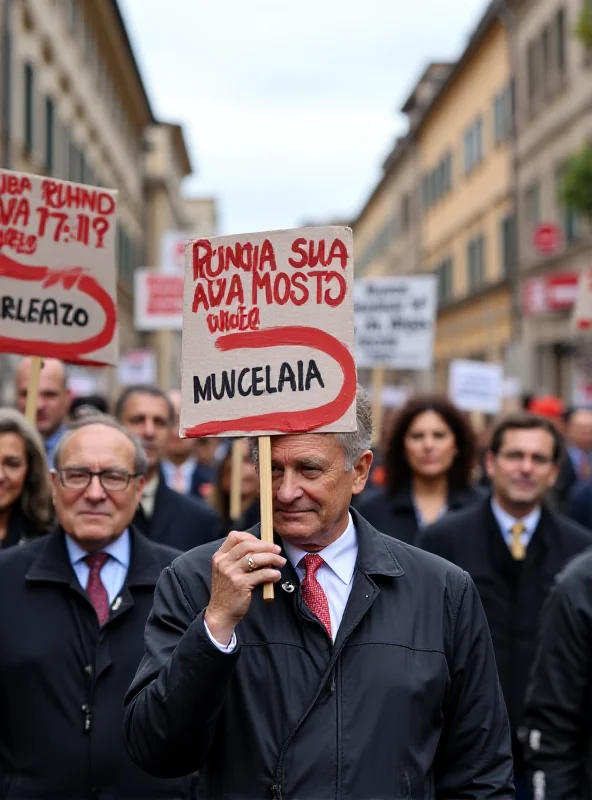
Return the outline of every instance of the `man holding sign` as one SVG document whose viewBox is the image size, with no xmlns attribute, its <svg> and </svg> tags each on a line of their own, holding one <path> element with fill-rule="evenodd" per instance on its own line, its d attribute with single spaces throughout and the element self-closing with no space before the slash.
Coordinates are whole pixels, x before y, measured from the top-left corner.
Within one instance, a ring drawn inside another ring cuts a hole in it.
<svg viewBox="0 0 592 800">
<path fill-rule="evenodd" d="M 288 392 L 253 394 L 246 414 L 240 402 L 218 413 L 201 393 L 192 399 L 206 407 L 200 422 L 185 415 L 194 435 L 259 433 L 259 474 L 271 467 L 272 541 L 266 540 L 264 499 L 261 531 L 231 532 L 224 542 L 207 544 L 181 556 L 161 575 L 146 632 L 146 653 L 126 698 L 124 730 L 128 752 L 149 774 L 171 777 L 201 770 L 206 798 L 352 798 L 513 798 L 510 736 L 487 626 L 475 589 L 468 575 L 447 562 L 376 532 L 349 504 L 363 490 L 371 463 L 371 409 L 366 395 L 356 387 L 349 332 L 331 305 L 324 313 L 322 332 L 303 325 L 298 337 L 284 327 L 269 330 L 272 315 L 261 314 L 262 334 L 271 353 L 249 365 L 247 350 L 260 344 L 258 336 L 240 339 L 243 390 L 259 388 L 258 377 L 274 389 L 273 375 L 295 373 Z M 299 388 L 298 361 L 306 374 L 312 359 L 327 388 L 305 406 L 293 398 Z M 339 232 L 347 254 L 338 276 L 345 281 L 345 303 L 351 302 L 351 235 Z M 220 375 L 226 364 L 211 365 L 191 363 L 192 390 L 197 376 L 204 391 L 204 376 Z M 334 252 L 336 228 L 316 234 L 314 252 Z M 274 282 L 284 273 L 292 283 L 289 257 L 277 259 Z M 286 232 L 265 237 L 277 255 Z M 269 604 L 259 586 L 275 585 L 275 601 Z M 223 384 L 210 379 L 211 396 L 217 399 Z M 272 430 L 269 466 L 266 462 L 266 435 Z M 222 353 L 236 341 L 216 341 Z M 184 359 L 192 357 L 184 337 Z M 301 349 L 295 358 L 287 346 Z"/>
</svg>

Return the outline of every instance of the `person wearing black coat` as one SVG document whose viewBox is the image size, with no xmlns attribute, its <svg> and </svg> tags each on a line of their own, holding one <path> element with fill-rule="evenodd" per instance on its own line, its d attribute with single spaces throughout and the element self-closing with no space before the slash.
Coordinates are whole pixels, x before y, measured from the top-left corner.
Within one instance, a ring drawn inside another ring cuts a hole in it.
<svg viewBox="0 0 592 800">
<path fill-rule="evenodd" d="M 513 798 L 510 735 L 486 621 L 470 576 L 448 563 L 378 532 L 348 505 L 366 483 L 370 461 L 371 410 L 366 395 L 357 392 L 357 432 L 335 436 L 310 434 L 272 437 L 274 544 L 259 539 L 259 530 L 231 533 L 223 543 L 211 543 L 182 555 L 160 577 L 146 631 L 146 653 L 125 701 L 124 737 L 131 757 L 150 774 L 172 777 L 200 769 L 207 800 L 338 798 L 346 800 L 465 798 Z M 275 582 L 275 601 L 264 602 L 261 583 Z"/>
<path fill-rule="evenodd" d="M 192 800 L 196 797 L 196 776 L 170 780 L 149 777 L 128 757 L 121 732 L 123 698 L 142 655 L 144 630 L 159 575 L 179 553 L 151 542 L 128 525 L 140 496 L 145 457 L 115 421 L 98 422 L 89 417 L 74 432 L 65 434 L 55 453 L 54 499 L 61 527 L 48 537 L 0 553 L 0 604 L 4 611 L 0 618 L 0 797 L 11 800 Z"/>
<path fill-rule="evenodd" d="M 532 773 L 533 784 L 540 797 L 555 800 L 592 799 L 592 734 L 590 723 L 592 706 L 592 550 L 588 550 L 571 561 L 557 578 L 547 600 L 542 614 L 537 651 L 526 696 L 526 725 L 528 736 L 527 760 Z"/>
<path fill-rule="evenodd" d="M 542 608 L 555 576 L 570 559 L 592 544 L 592 537 L 586 530 L 546 508 L 542 500 L 555 481 L 561 454 L 561 438 L 552 422 L 530 414 L 519 414 L 503 418 L 494 431 L 486 465 L 492 482 L 492 496 L 479 504 L 441 520 L 426 529 L 419 540 L 419 546 L 456 564 L 471 575 L 480 594 L 491 631 L 501 683 L 509 715 L 513 741 L 517 798 L 530 798 L 531 794 L 527 781 L 523 748 L 525 737 L 524 701 L 529 672 L 534 658 L 537 632 Z"/>
<path fill-rule="evenodd" d="M 115 416 L 131 433 L 139 438 L 147 454 L 148 466 L 141 502 L 134 518 L 135 526 L 153 541 L 184 551 L 204 543 L 218 539 L 221 534 L 221 522 L 217 513 L 201 498 L 183 495 L 168 487 L 160 466 L 175 417 L 174 408 L 167 394 L 157 387 L 150 385 L 133 385 L 125 389 L 117 401 L 115 408 Z"/>
<path fill-rule="evenodd" d="M 476 451 L 474 435 L 468 420 L 447 398 L 439 395 L 418 395 L 411 398 L 400 411 L 394 423 L 389 446 L 385 455 L 386 486 L 380 489 L 368 488 L 355 502 L 355 506 L 375 528 L 410 544 L 415 544 L 419 533 L 426 525 L 447 514 L 478 502 L 484 495 L 484 491 L 472 484 L 472 478 Z"/>
<path fill-rule="evenodd" d="M 168 487 L 160 470 L 150 514 L 146 513 L 146 495 L 144 495 L 134 517 L 134 526 L 152 541 L 169 546 L 181 551 L 185 551 L 205 543 L 216 540 L 223 534 L 219 515 L 204 501 L 196 497 L 183 495 Z"/>
</svg>

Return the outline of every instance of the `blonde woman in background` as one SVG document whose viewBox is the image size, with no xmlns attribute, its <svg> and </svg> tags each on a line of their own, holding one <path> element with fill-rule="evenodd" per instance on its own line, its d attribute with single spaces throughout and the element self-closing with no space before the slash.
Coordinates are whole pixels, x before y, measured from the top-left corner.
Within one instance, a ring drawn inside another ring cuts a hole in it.
<svg viewBox="0 0 592 800">
<path fill-rule="evenodd" d="M 0 408 L 0 548 L 7 548 L 44 535 L 49 532 L 53 522 L 53 511 L 51 499 L 51 486 L 43 442 L 36 430 L 19 412 L 11 408 Z"/>
</svg>

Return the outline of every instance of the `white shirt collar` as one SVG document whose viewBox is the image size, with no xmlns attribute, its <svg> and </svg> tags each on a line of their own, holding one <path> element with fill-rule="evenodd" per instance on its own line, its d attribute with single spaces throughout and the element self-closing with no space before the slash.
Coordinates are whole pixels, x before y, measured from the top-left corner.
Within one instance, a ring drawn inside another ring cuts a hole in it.
<svg viewBox="0 0 592 800">
<path fill-rule="evenodd" d="M 348 512 L 348 524 L 343 534 L 336 540 L 319 552 L 324 561 L 346 586 L 350 584 L 356 564 L 358 550 L 357 533 L 351 516 Z M 286 554 L 300 578 L 304 573 L 304 569 L 297 564 L 309 553 L 290 543 L 284 541 L 283 543 Z"/>
<path fill-rule="evenodd" d="M 131 541 L 129 531 L 127 528 L 123 534 L 100 551 L 107 553 L 124 567 L 129 570 L 131 550 Z M 84 549 L 68 535 L 66 533 L 66 544 L 71 563 L 75 565 L 89 555 Z"/>
<path fill-rule="evenodd" d="M 526 533 L 532 535 L 538 525 L 541 515 L 541 507 L 539 506 L 534 509 L 527 515 L 520 519 L 515 518 L 504 510 L 493 497 L 491 503 L 492 510 L 495 517 L 501 530 L 505 532 L 509 532 L 515 523 L 522 523 L 525 527 Z"/>
<path fill-rule="evenodd" d="M 160 480 L 160 475 L 158 471 L 149 481 L 146 481 L 142 490 L 142 497 L 154 497 L 158 489 L 159 484 Z"/>
</svg>

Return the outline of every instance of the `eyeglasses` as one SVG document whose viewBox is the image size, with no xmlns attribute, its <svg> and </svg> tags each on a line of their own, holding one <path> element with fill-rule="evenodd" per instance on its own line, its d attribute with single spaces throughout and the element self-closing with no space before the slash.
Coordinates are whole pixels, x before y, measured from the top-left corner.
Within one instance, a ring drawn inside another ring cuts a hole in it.
<svg viewBox="0 0 592 800">
<path fill-rule="evenodd" d="M 538 467 L 547 466 L 553 462 L 553 458 L 539 453 L 528 454 L 517 450 L 513 451 L 500 452 L 499 456 L 503 458 L 507 461 L 513 464 L 517 464 L 524 461 L 528 456 L 534 465 Z"/>
<path fill-rule="evenodd" d="M 140 477 L 143 473 L 137 473 L 131 474 L 125 471 L 113 469 L 109 469 L 98 471 L 92 471 L 85 468 L 71 467 L 54 470 L 59 474 L 62 485 L 66 488 L 77 490 L 84 490 L 89 486 L 94 476 L 97 476 L 102 487 L 105 491 L 112 492 L 118 492 L 123 491 L 128 488 L 131 479 Z"/>
</svg>

